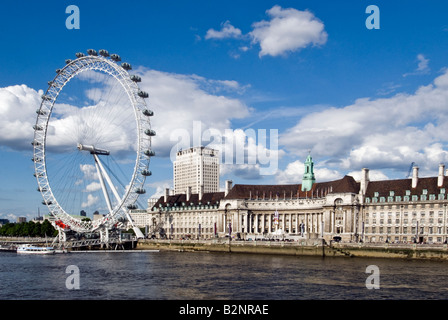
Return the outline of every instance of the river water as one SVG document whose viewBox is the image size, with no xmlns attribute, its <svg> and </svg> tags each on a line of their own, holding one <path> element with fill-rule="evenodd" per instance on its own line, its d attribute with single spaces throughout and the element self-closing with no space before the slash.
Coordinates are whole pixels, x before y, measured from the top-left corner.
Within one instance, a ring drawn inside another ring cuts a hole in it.
<svg viewBox="0 0 448 320">
<path fill-rule="evenodd" d="M 45 256 L 21 255 L 13 253 L 0 253 L 0 300 L 7 300 L 168 300 L 360 300 L 378 300 L 389 299 L 398 300 L 447 299 L 448 293 L 447 262 L 394 260 L 384 259 L 300 257 L 245 254 L 178 252 L 125 252 L 123 253 L 74 253 Z M 371 273 L 366 273 L 366 268 L 371 265 L 378 266 L 376 282 L 380 289 L 367 289 L 366 282 Z M 79 288 L 69 289 L 66 283 L 69 277 L 78 277 Z M 68 272 L 68 266 L 75 266 L 80 270 L 78 274 Z"/>
</svg>

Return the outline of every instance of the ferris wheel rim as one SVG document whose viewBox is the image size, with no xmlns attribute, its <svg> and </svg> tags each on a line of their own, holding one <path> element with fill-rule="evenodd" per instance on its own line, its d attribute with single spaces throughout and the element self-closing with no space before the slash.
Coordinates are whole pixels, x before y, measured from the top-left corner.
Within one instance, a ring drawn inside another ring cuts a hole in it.
<svg viewBox="0 0 448 320">
<path fill-rule="evenodd" d="M 42 98 L 42 103 L 37 111 L 38 115 L 34 128 L 35 132 L 33 141 L 34 151 L 35 174 L 38 184 L 38 190 L 42 195 L 45 203 L 54 217 L 61 220 L 73 230 L 79 232 L 85 232 L 94 231 L 103 227 L 109 227 L 116 223 L 116 217 L 119 212 L 137 201 L 139 194 L 136 190 L 143 190 L 149 166 L 151 152 L 151 137 L 144 134 L 144 130 L 151 127 L 149 119 L 144 112 L 148 110 L 145 101 L 146 96 L 142 96 L 139 87 L 128 71 L 130 65 L 124 62 L 121 66 L 116 63 L 119 59 L 108 59 L 108 55 L 98 55 L 89 53 L 89 55 L 80 54 L 76 60 L 68 60 L 65 67 L 57 70 L 57 74 L 53 80 L 49 82 L 49 86 Z M 81 73 L 90 70 L 104 72 L 118 81 L 130 100 L 135 117 L 137 132 L 137 147 L 136 158 L 132 176 L 127 189 L 118 204 L 101 219 L 94 221 L 82 221 L 71 216 L 59 203 L 52 190 L 48 175 L 46 161 L 46 145 L 48 126 L 54 106 L 58 99 L 59 95 L 70 81 Z"/>
</svg>

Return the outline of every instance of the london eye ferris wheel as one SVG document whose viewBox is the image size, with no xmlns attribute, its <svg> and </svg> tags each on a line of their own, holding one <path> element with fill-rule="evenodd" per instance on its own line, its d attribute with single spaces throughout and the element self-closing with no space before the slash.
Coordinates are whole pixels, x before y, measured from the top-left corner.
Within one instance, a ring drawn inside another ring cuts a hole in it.
<svg viewBox="0 0 448 320">
<path fill-rule="evenodd" d="M 33 160 L 38 187 L 55 225 L 62 231 L 71 230 L 81 233 L 93 232 L 131 223 L 138 236 L 142 236 L 140 230 L 133 225 L 129 210 L 137 208 L 137 198 L 146 192 L 144 186 L 146 178 L 151 175 L 149 168 L 150 160 L 155 154 L 151 147 L 151 140 L 155 133 L 151 128 L 150 118 L 154 113 L 147 107 L 146 100 L 149 94 L 139 89 L 140 76 L 129 73 L 133 66 L 126 62 L 121 63 L 121 57 L 104 50 L 89 49 L 86 54 L 77 52 L 75 60 L 67 60 L 63 68 L 56 70 L 56 77 L 48 83 L 49 87 L 42 97 L 42 101 L 37 113 L 33 142 L 34 154 Z M 81 212 L 99 213 L 102 218 L 95 220 L 83 219 L 79 217 Z"/>
</svg>

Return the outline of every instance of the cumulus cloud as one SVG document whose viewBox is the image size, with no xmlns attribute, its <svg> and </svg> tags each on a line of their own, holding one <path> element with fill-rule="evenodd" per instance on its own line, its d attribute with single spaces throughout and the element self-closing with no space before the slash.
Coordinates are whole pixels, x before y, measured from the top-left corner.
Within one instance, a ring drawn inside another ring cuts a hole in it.
<svg viewBox="0 0 448 320">
<path fill-rule="evenodd" d="M 34 133 L 33 126 L 36 121 L 36 115 L 35 111 L 39 108 L 41 100 L 42 91 L 37 91 L 25 85 L 17 85 L 0 88 L 0 145 L 7 146 L 16 150 L 22 150 L 29 149 L 33 138 Z"/>
<path fill-rule="evenodd" d="M 165 190 L 168 189 L 172 190 L 173 188 L 173 181 L 171 180 L 162 180 L 164 181 L 159 181 L 148 183 L 147 186 L 156 190 L 154 192 L 149 198 L 150 199 L 158 199 L 163 196 L 165 195 Z"/>
<path fill-rule="evenodd" d="M 204 125 L 204 129 L 213 128 L 223 131 L 231 126 L 231 120 L 243 118 L 250 114 L 250 108 L 239 99 L 231 96 L 241 94 L 247 87 L 233 80 L 211 80 L 195 75 L 184 75 L 140 68 L 137 72 L 143 78 L 140 88 L 150 93 L 149 106 L 155 113 L 151 123 L 158 135 L 153 140 L 153 145 L 159 156 L 167 156 L 175 142 L 170 141 L 170 134 L 177 129 L 184 129 L 192 133 L 193 121 L 201 121 Z M 118 95 L 116 88 L 111 82 L 95 80 L 95 75 L 85 73 L 80 78 L 84 83 L 85 100 L 80 99 L 78 94 L 69 94 L 71 82 L 63 90 L 53 111 L 52 119 L 49 124 L 47 135 L 47 147 L 54 150 L 68 148 L 76 149 L 77 143 L 96 144 L 124 150 L 132 148 L 136 139 L 129 130 L 133 121 L 133 112 L 124 113 L 123 104 L 128 97 L 125 93 Z M 9 146 L 14 149 L 30 149 L 34 132 L 32 128 L 36 121 L 36 110 L 40 107 L 42 92 L 22 85 L 0 88 L 0 145 Z M 84 141 L 87 135 L 92 141 Z M 96 88 L 97 82 L 101 82 L 101 86 Z M 73 85 L 75 90 L 78 86 Z"/>
<path fill-rule="evenodd" d="M 252 31 L 243 35 L 241 30 L 231 25 L 229 21 L 224 22 L 220 31 L 209 29 L 206 34 L 205 39 L 237 39 L 245 42 L 239 48 L 239 52 L 246 52 L 255 45 L 259 45 L 261 49 L 258 56 L 262 57 L 267 55 L 275 57 L 278 56 L 284 56 L 288 54 L 310 46 L 319 46 L 326 43 L 328 36 L 323 23 L 309 11 L 303 11 L 292 8 L 283 8 L 277 5 L 266 11 L 270 19 L 252 23 Z M 233 52 L 231 55 L 237 59 L 241 54 Z M 249 46 L 247 42 L 251 42 Z"/>
<path fill-rule="evenodd" d="M 238 38 L 242 37 L 242 33 L 240 29 L 236 28 L 232 25 L 231 25 L 230 21 L 227 21 L 221 24 L 221 30 L 219 30 L 209 29 L 206 34 L 205 39 L 219 39 L 234 38 Z"/>
<path fill-rule="evenodd" d="M 230 80 L 209 80 L 199 76 L 170 73 L 142 68 L 139 73 L 142 77 L 141 89 L 150 92 L 149 105 L 155 112 L 155 116 L 151 119 L 151 123 L 157 132 L 157 136 L 153 141 L 154 148 L 160 156 L 168 156 L 181 139 L 187 139 L 190 146 L 202 141 L 202 135 L 204 131 L 211 128 L 223 132 L 231 127 L 231 120 L 247 117 L 250 113 L 250 108 L 238 98 L 234 98 L 229 92 L 243 90 L 238 82 Z M 201 127 L 198 132 L 194 132 L 194 122 L 200 123 Z M 194 135 L 199 135 L 199 140 L 193 141 Z"/>
<path fill-rule="evenodd" d="M 260 21 L 253 24 L 253 29 L 250 33 L 253 42 L 259 44 L 261 48 L 259 55 L 261 57 L 266 55 L 277 56 L 296 51 L 311 45 L 316 46 L 325 44 L 328 36 L 324 29 L 324 24 L 320 21 L 309 11 L 302 11 L 292 8 L 284 9 L 277 5 L 266 11 L 271 19 L 268 21 Z"/>
<path fill-rule="evenodd" d="M 92 206 L 97 203 L 98 203 L 99 199 L 99 197 L 98 196 L 94 196 L 91 194 L 90 193 L 87 197 L 87 201 L 83 202 L 82 201 L 81 207 L 83 208 L 87 208 Z"/>
<path fill-rule="evenodd" d="M 407 73 L 406 73 L 402 76 L 405 77 L 412 75 L 419 75 L 426 74 L 430 71 L 429 64 L 429 59 L 425 58 L 426 57 L 422 54 L 418 54 L 417 57 L 418 66 L 417 67 L 413 72 Z"/>
<path fill-rule="evenodd" d="M 278 147 L 278 134 L 277 130 L 255 130 L 250 128 L 243 131 L 242 129 L 230 130 L 226 130 L 222 135 L 219 131 L 208 146 L 220 151 L 221 159 L 221 175 L 231 174 L 246 179 L 260 179 L 260 176 L 270 175 L 274 175 L 278 172 L 279 161 L 286 153 Z"/>
<path fill-rule="evenodd" d="M 387 180 L 390 178 L 382 172 L 378 170 L 369 170 L 369 180 L 372 181 L 376 181 Z M 361 174 L 362 174 L 361 170 L 357 170 L 359 171 L 353 171 L 348 173 L 347 175 L 352 176 L 356 181 L 360 181 L 361 179 Z"/>
<path fill-rule="evenodd" d="M 281 136 L 280 141 L 288 150 L 300 155 L 306 154 L 307 150 L 311 149 L 314 158 L 329 159 L 328 163 L 333 162 L 338 164 L 340 168 L 348 170 L 356 170 L 366 167 L 378 169 L 386 168 L 407 169 L 411 161 L 419 164 L 422 172 L 437 169 L 438 162 L 448 162 L 448 155 L 443 149 L 447 147 L 448 139 L 445 133 L 448 128 L 448 117 L 445 112 L 448 104 L 448 71 L 433 80 L 431 84 L 419 87 L 413 94 L 400 93 L 389 98 L 375 99 L 358 99 L 354 104 L 339 108 L 329 108 L 306 115 L 293 127 L 289 129 Z"/>
<path fill-rule="evenodd" d="M 302 182 L 302 178 L 305 170 L 304 162 L 300 160 L 296 160 L 296 161 L 289 163 L 285 169 L 278 172 L 275 178 L 278 184 L 297 184 Z M 342 178 L 344 176 L 339 171 L 322 167 L 315 166 L 314 169 L 315 177 L 317 182 L 322 182 L 334 180 Z"/>
<path fill-rule="evenodd" d="M 188 138 L 188 147 L 200 144 L 206 145 L 212 141 L 203 137 L 205 131 L 215 130 L 223 137 L 228 129 L 235 134 L 231 128 L 233 119 L 241 119 L 249 116 L 252 111 L 239 97 L 249 87 L 233 80 L 209 79 L 195 75 L 188 75 L 164 72 L 140 67 L 133 72 L 142 77 L 141 89 L 149 93 L 148 105 L 156 114 L 151 119 L 151 125 L 157 134 L 152 141 L 152 145 L 158 157 L 168 157 L 181 139 Z M 73 79 L 62 92 L 53 111 L 52 119 L 49 123 L 47 135 L 47 150 L 57 152 L 76 152 L 77 143 L 91 145 L 111 151 L 115 156 L 120 152 L 126 152 L 135 147 L 136 138 L 132 134 L 129 123 L 133 121 L 133 114 L 124 114 L 122 109 L 127 95 L 118 93 L 119 89 L 113 81 L 98 77 L 98 72 L 87 72 L 78 77 L 83 86 Z M 33 138 L 33 126 L 36 120 L 35 110 L 39 108 L 43 92 L 34 90 L 24 85 L 0 88 L 0 104 L 1 124 L 0 145 L 8 145 L 14 149 L 31 149 L 31 142 Z M 94 167 L 82 161 L 79 167 L 81 175 L 74 185 L 79 185 L 86 181 L 98 180 Z M 257 142 L 247 146 L 269 155 L 272 150 Z M 198 133 L 195 127 L 195 123 L 202 124 Z M 99 186 L 91 184 L 88 191 Z M 249 165 L 258 165 L 258 161 Z M 82 91 L 84 95 L 75 94 Z"/>
<path fill-rule="evenodd" d="M 89 184 L 86 187 L 85 191 L 88 192 L 92 192 L 97 191 L 101 189 L 101 184 L 97 182 L 93 182 Z"/>
</svg>

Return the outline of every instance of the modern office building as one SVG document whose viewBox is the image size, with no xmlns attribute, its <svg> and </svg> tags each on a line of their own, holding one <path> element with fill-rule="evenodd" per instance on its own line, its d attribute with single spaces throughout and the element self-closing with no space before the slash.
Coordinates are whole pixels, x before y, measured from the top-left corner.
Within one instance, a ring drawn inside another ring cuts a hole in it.
<svg viewBox="0 0 448 320">
<path fill-rule="evenodd" d="M 219 164 L 220 166 L 218 152 L 219 151 L 204 147 L 195 147 L 184 150 L 178 151 L 176 157 L 173 168 L 174 188 L 174 193 L 177 194 L 187 193 L 189 187 L 191 188 L 191 192 L 195 194 L 217 192 L 219 191 Z"/>
</svg>

